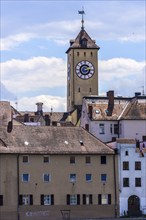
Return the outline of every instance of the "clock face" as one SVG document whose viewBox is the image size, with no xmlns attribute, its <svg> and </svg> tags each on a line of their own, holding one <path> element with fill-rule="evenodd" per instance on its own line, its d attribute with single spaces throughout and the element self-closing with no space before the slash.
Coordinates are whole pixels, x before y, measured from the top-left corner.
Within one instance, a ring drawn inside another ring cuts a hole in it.
<svg viewBox="0 0 146 220">
<path fill-rule="evenodd" d="M 77 74 L 79 78 L 84 79 L 88 79 L 92 77 L 94 73 L 94 67 L 92 63 L 88 61 L 84 60 L 84 61 L 79 62 L 76 67 L 76 74 Z"/>
</svg>

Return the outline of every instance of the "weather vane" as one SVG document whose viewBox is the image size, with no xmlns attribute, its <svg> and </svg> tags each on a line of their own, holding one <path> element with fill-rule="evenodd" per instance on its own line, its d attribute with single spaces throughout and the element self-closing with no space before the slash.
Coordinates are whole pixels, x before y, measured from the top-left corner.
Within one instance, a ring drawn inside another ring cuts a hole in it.
<svg viewBox="0 0 146 220">
<path fill-rule="evenodd" d="M 82 25 L 81 29 L 84 30 L 84 16 L 85 12 L 83 8 L 83 6 L 81 11 L 78 11 L 78 13 L 82 15 L 82 20 L 81 21 Z"/>
</svg>

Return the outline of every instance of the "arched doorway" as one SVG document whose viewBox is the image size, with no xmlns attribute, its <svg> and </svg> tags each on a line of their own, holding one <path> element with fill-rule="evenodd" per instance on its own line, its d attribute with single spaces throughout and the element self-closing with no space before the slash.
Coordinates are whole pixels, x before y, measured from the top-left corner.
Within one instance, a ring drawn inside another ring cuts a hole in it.
<svg viewBox="0 0 146 220">
<path fill-rule="evenodd" d="M 129 197 L 128 200 L 128 212 L 129 216 L 140 216 L 141 215 L 140 206 L 140 198 L 138 196 L 134 195 L 133 195 Z"/>
</svg>

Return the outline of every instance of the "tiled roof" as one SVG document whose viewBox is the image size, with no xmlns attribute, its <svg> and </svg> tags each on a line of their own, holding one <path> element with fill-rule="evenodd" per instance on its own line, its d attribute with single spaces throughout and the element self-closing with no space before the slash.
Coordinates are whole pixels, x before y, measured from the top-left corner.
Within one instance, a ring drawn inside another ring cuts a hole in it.
<svg viewBox="0 0 146 220">
<path fill-rule="evenodd" d="M 85 101 L 87 110 L 88 113 L 89 111 L 89 106 L 92 106 L 92 117 L 89 117 L 93 120 L 123 120 L 121 119 L 129 120 L 127 119 L 136 120 L 141 120 L 145 119 L 146 121 L 146 96 L 130 98 L 116 97 L 114 97 L 114 102 L 113 106 L 110 106 L 113 108 L 109 108 L 109 102 L 107 97 L 101 97 L 95 96 L 97 97 L 85 97 Z M 108 114 L 108 112 L 110 109 L 110 114 Z"/>
<path fill-rule="evenodd" d="M 67 52 L 72 48 L 82 48 L 81 42 L 84 38 L 85 40 L 86 38 L 87 44 L 86 48 L 99 49 L 100 49 L 100 47 L 96 45 L 95 40 L 92 40 L 86 31 L 84 29 L 80 31 L 76 38 L 73 42 L 70 47 L 67 51 Z"/>
<path fill-rule="evenodd" d="M 9 134 L 6 129 L 7 128 L 1 127 L 0 130 L 0 152 L 3 153 L 36 153 L 36 154 L 40 153 L 45 154 L 49 153 L 56 154 L 114 154 L 113 150 L 109 148 L 109 147 L 82 128 L 80 127 L 63 127 L 41 126 L 28 126 L 18 125 L 13 127 L 12 131 Z"/>
</svg>

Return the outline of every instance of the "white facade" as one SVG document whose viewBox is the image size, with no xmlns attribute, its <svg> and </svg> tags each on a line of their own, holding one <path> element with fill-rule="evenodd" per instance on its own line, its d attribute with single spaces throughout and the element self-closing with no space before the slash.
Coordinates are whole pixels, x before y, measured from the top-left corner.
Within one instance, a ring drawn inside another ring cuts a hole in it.
<svg viewBox="0 0 146 220">
<path fill-rule="evenodd" d="M 144 97 L 128 98 L 130 99 L 115 97 L 112 113 L 109 117 L 106 112 L 108 110 L 109 102 L 108 97 L 85 97 L 83 100 L 82 111 L 80 123 L 80 126 L 88 130 L 92 134 L 99 139 L 105 143 L 110 142 L 115 140 L 115 138 L 120 138 L 137 139 L 141 141 L 145 140 L 144 137 L 146 138 L 146 115 L 145 111 L 146 101 L 146 96 L 142 96 Z"/>
<path fill-rule="evenodd" d="M 120 216 L 122 216 L 129 212 L 129 210 L 128 201 L 131 196 L 135 196 L 135 198 L 139 199 L 140 203 L 140 210 L 142 214 L 146 214 L 146 148 L 144 149 L 143 150 L 143 157 L 141 154 L 139 149 L 136 149 L 136 143 L 117 143 L 117 145 L 119 156 L 118 164 L 119 166 L 119 200 L 120 212 Z M 129 186 L 124 186 L 124 178 L 128 178 L 129 180 Z M 142 186 L 136 186 L 136 178 L 142 179 L 140 185 Z M 140 165 L 140 169 L 136 171 L 135 164 L 137 162 L 142 165 Z M 128 161 L 128 165 L 127 170 L 124 170 L 124 166 L 123 163 Z M 145 145 L 146 147 L 146 142 L 145 141 Z"/>
<path fill-rule="evenodd" d="M 146 136 L 146 120 L 121 120 L 120 123 L 120 129 L 121 131 L 119 137 L 122 138 L 138 139 L 138 140 L 142 141 L 142 138 L 145 134 Z"/>
</svg>

